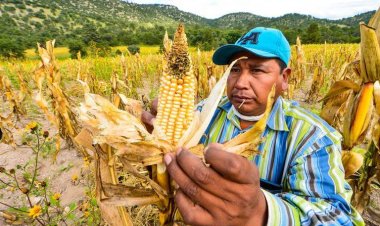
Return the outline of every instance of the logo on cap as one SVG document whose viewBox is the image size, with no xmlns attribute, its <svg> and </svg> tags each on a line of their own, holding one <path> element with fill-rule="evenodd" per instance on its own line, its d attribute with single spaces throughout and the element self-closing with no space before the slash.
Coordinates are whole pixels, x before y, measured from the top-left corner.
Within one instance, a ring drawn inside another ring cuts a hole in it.
<svg viewBox="0 0 380 226">
<path fill-rule="evenodd" d="M 252 44 L 257 44 L 258 42 L 258 38 L 261 32 L 253 32 L 245 34 L 242 38 L 241 37 L 237 43 L 237 44 L 244 45 L 248 43 L 246 42 L 250 42 Z"/>
</svg>

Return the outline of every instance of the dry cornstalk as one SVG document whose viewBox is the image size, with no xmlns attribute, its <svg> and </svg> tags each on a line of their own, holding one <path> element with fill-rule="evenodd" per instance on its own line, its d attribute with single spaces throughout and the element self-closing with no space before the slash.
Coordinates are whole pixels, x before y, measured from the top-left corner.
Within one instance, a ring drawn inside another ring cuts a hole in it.
<svg viewBox="0 0 380 226">
<path fill-rule="evenodd" d="M 327 118 L 331 120 L 332 118 L 342 116 L 343 120 L 342 132 L 343 136 L 343 148 L 345 149 L 342 159 L 347 177 L 353 189 L 354 193 L 352 199 L 352 203 L 359 212 L 363 212 L 367 206 L 374 182 L 380 180 L 380 161 L 379 152 L 380 124 L 379 120 L 380 110 L 380 86 L 379 82 L 380 74 L 380 47 L 377 35 L 379 31 L 362 23 L 360 25 L 361 38 L 360 49 L 360 68 L 355 61 L 352 68 L 355 73 L 359 75 L 361 79 L 361 83 L 357 84 L 352 80 L 344 80 L 335 82 L 324 100 L 326 104 L 324 108 L 330 108 L 335 101 L 336 111 L 327 113 L 327 110 L 322 110 Z M 354 147 L 368 142 L 369 144 L 363 160 L 363 156 L 353 151 Z M 380 15 L 379 9 L 369 23 L 377 29 L 380 25 L 379 15 Z M 349 176 L 359 170 L 359 174 L 354 178 Z M 334 98 L 339 100 L 333 100 Z"/>
<path fill-rule="evenodd" d="M 68 99 L 61 88 L 61 78 L 58 66 L 57 65 L 54 54 L 54 46 L 55 40 L 46 42 L 46 49 L 39 44 L 38 45 L 38 50 L 41 58 L 41 62 L 39 66 L 35 71 L 33 80 L 36 82 L 38 88 L 38 92 L 34 99 L 39 107 L 43 110 L 47 117 L 57 128 L 61 137 L 70 145 L 74 145 L 85 157 L 89 156 L 86 150 L 76 143 L 74 139 L 80 130 L 75 113 L 70 109 L 73 109 L 68 100 Z M 43 81 L 46 80 L 47 89 L 49 90 L 52 102 L 53 114 L 49 108 L 43 90 Z M 56 140 L 57 154 L 60 149 L 60 140 L 58 137 Z"/>
</svg>

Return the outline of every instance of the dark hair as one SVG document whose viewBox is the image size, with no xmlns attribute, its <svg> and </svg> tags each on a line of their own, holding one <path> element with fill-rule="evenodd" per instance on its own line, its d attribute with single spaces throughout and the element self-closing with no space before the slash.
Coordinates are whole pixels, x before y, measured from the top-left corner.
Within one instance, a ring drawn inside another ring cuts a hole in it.
<svg viewBox="0 0 380 226">
<path fill-rule="evenodd" d="M 277 58 L 275 58 L 275 59 L 278 64 L 280 68 L 280 73 L 282 73 L 284 69 L 288 68 L 287 67 L 287 65 L 281 60 Z"/>
</svg>

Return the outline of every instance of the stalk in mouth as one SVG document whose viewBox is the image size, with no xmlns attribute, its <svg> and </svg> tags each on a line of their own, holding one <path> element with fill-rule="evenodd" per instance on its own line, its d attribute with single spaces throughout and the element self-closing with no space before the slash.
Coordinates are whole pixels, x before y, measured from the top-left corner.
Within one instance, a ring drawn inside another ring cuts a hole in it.
<svg viewBox="0 0 380 226">
<path fill-rule="evenodd" d="M 246 100 L 247 99 L 243 99 L 243 101 L 238 107 L 239 110 L 245 102 Z"/>
</svg>

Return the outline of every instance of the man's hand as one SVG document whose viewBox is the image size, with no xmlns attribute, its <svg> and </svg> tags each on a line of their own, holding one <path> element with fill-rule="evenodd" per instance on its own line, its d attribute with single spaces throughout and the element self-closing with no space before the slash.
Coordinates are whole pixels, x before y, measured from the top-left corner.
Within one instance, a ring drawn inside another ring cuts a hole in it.
<svg viewBox="0 0 380 226">
<path fill-rule="evenodd" d="M 177 154 L 172 153 L 165 155 L 164 159 L 169 173 L 172 178 L 179 186 L 175 196 L 176 203 L 183 217 L 186 224 L 195 225 L 265 225 L 267 218 L 267 204 L 263 193 L 260 189 L 260 181 L 257 167 L 246 159 L 238 155 L 223 151 L 223 147 L 219 144 L 211 144 L 205 152 L 205 160 L 210 166 L 208 167 L 197 157 L 185 149 L 178 150 Z"/>
<path fill-rule="evenodd" d="M 158 100 L 157 98 L 152 101 L 150 112 L 147 111 L 143 111 L 141 117 L 141 119 L 147 129 L 149 133 L 152 133 L 153 129 L 153 118 L 154 120 L 157 114 L 157 110 Z"/>
</svg>

